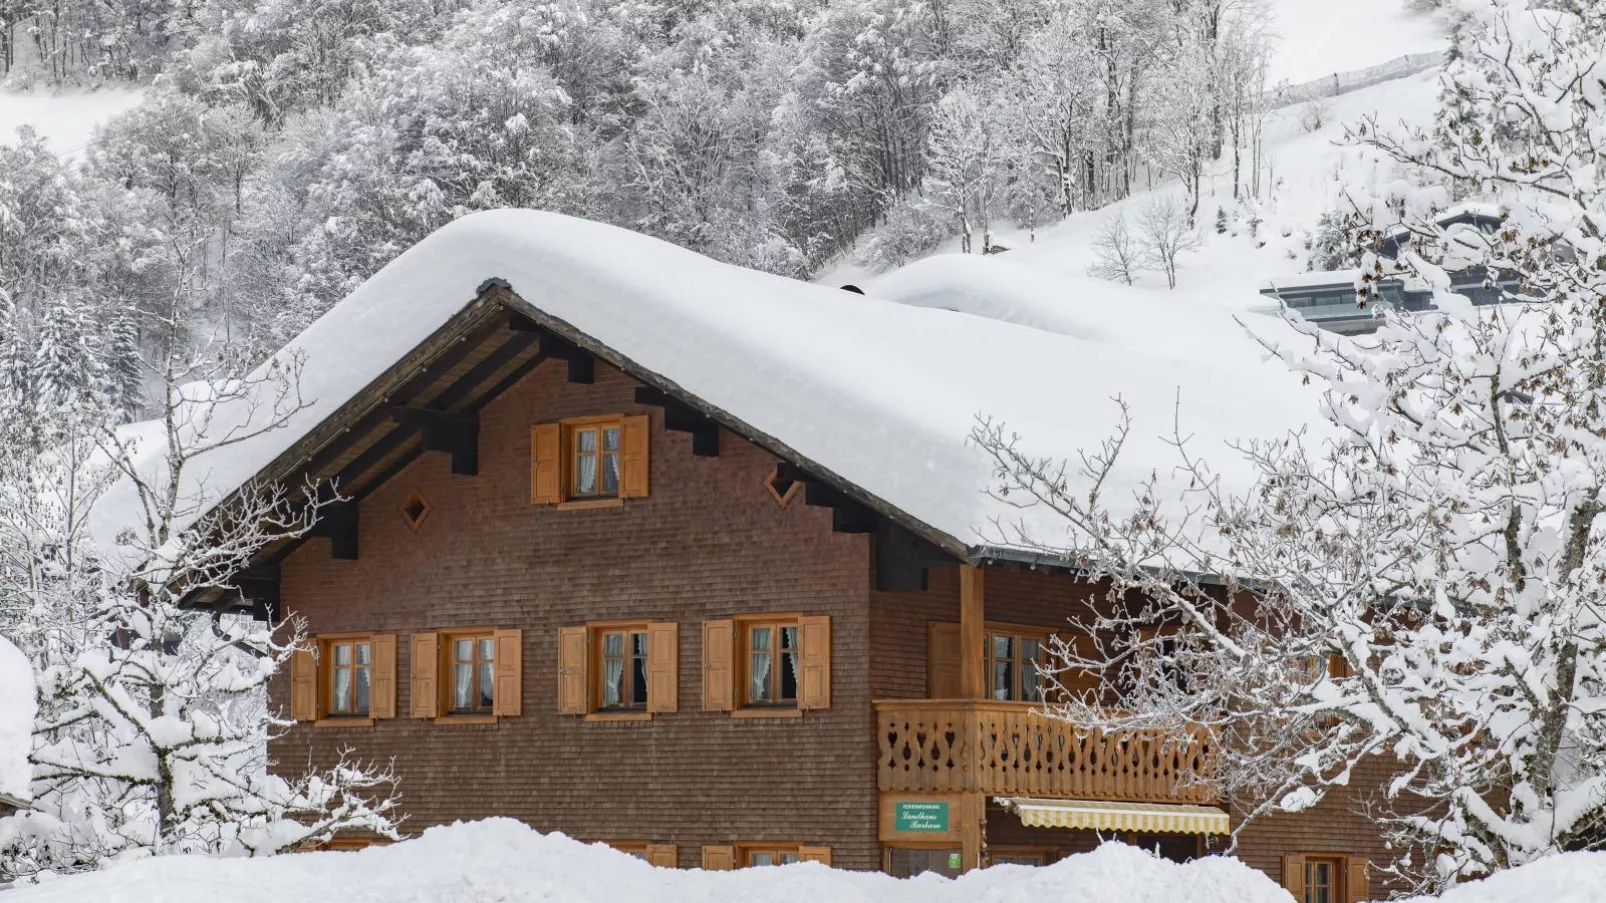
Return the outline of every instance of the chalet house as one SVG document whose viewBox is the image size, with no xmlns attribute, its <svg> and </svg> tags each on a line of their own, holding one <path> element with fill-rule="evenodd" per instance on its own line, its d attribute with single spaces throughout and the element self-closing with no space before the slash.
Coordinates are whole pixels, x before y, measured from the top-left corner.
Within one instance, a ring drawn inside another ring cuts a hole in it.
<svg viewBox="0 0 1606 903">
<path fill-rule="evenodd" d="M 1354 269 L 1313 272 L 1269 281 L 1260 292 L 1327 330 L 1343 334 L 1364 334 L 1377 330 L 1379 310 L 1388 309 L 1407 312 L 1422 312 L 1432 307 L 1433 289 L 1411 274 L 1403 272 L 1379 280 L 1376 304 L 1360 305 L 1356 289 L 1360 272 Z M 1434 223 L 1454 240 L 1460 238 L 1474 249 L 1481 245 L 1477 237 L 1495 233 L 1503 220 L 1498 208 L 1481 204 L 1461 204 L 1445 212 Z M 1451 280 L 1451 290 L 1468 298 L 1476 305 L 1493 305 L 1519 288 L 1514 280 L 1491 282 L 1486 267 L 1450 265 L 1445 269 Z M 1411 244 L 1412 232 L 1402 225 L 1384 236 L 1378 248 L 1378 256 L 1392 262 Z"/>
<path fill-rule="evenodd" d="M 1054 519 L 989 495 L 991 468 L 967 438 L 978 414 L 995 415 L 1047 453 L 1071 454 L 1103 437 L 1119 392 L 1156 416 L 1134 432 L 1132 464 L 1111 480 L 1130 488 L 1153 470 L 1172 418 L 1176 384 L 1144 387 L 1133 373 L 1171 372 L 1141 349 L 1107 348 L 951 311 L 919 309 L 724 266 L 648 238 L 554 215 L 499 210 L 458 220 L 401 257 L 285 349 L 301 362 L 305 412 L 205 471 L 225 491 L 252 478 L 335 480 L 343 496 L 310 537 L 269 548 L 230 594 L 197 601 L 270 619 L 302 618 L 310 640 L 273 696 L 297 724 L 270 752 L 291 770 L 351 750 L 364 759 L 395 762 L 407 830 L 494 815 L 620 847 L 663 867 L 725 869 L 816 860 L 851 869 L 954 874 L 987 863 L 1044 863 L 1118 837 L 1181 859 L 1221 849 L 1237 815 L 1233 806 L 1175 780 L 1181 766 L 1210 763 L 1210 738 L 1083 732 L 1039 714 L 1043 647 L 1079 602 L 1105 590 L 1015 537 L 1015 527 L 1058 538 Z M 1368 898 L 1368 865 L 1385 851 L 1353 799 L 1334 798 L 1305 813 L 1255 821 L 1237 854 L 1313 903 Z M 1215 402 L 1186 427 L 1221 442 L 1272 417 L 1307 417 L 1308 397 L 1241 369 L 1182 366 Z"/>
</svg>

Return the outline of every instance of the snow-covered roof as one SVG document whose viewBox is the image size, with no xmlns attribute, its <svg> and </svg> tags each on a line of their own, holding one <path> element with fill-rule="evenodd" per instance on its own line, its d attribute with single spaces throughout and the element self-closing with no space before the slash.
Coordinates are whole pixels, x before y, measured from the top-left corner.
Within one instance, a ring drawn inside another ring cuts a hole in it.
<svg viewBox="0 0 1606 903">
<path fill-rule="evenodd" d="M 1229 487 L 1246 487 L 1251 474 L 1227 442 L 1280 435 L 1316 419 L 1316 398 L 1259 348 L 1230 317 L 1158 302 L 1144 304 L 1118 286 L 1075 279 L 1058 300 L 1043 284 L 1000 264 L 958 291 L 976 296 L 984 275 L 1003 296 L 1013 293 L 1015 316 L 973 298 L 958 311 L 919 306 L 920 286 L 884 286 L 911 303 L 840 291 L 725 265 L 669 244 L 610 226 L 540 212 L 504 210 L 471 215 L 444 227 L 396 259 L 294 340 L 279 356 L 304 355 L 301 393 L 310 403 L 281 430 L 232 446 L 214 460 L 197 462 L 185 495 L 216 501 L 255 475 L 474 301 L 487 279 L 501 279 L 546 322 L 558 323 L 671 389 L 697 399 L 725 425 L 773 439 L 830 478 L 969 550 L 1009 543 L 994 524 L 1023 522 L 1039 541 L 1066 542 L 1061 524 L 1045 511 L 1023 511 L 989 496 L 992 479 L 987 457 L 967 440 L 979 416 L 1001 421 L 1033 453 L 1074 459 L 1109 436 L 1117 418 L 1116 395 L 1129 403 L 1135 423 L 1122 463 L 1103 494 L 1115 514 L 1131 507 L 1139 484 L 1154 472 L 1175 489 L 1185 485 L 1170 438 L 1177 429 L 1216 467 Z M 213 429 L 228 429 L 237 412 L 218 411 Z M 1271 320 L 1256 329 L 1285 328 Z M 146 465 L 160 466 L 155 449 Z"/>
<path fill-rule="evenodd" d="M 29 762 L 37 703 L 37 693 L 33 669 L 27 657 L 10 640 L 0 637 L 0 803 L 13 806 L 25 806 L 31 798 L 32 768 Z"/>
<path fill-rule="evenodd" d="M 1276 292 L 1301 289 L 1322 288 L 1345 285 L 1356 285 L 1361 274 L 1359 269 L 1343 269 L 1345 270 L 1318 271 L 1277 277 L 1266 281 L 1263 285 L 1262 292 Z"/>
</svg>

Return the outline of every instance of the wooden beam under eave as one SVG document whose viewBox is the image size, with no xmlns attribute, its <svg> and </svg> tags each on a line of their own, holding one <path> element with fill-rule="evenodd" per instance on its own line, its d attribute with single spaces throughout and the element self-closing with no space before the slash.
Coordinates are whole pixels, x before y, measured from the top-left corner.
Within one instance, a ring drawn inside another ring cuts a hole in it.
<svg viewBox="0 0 1606 903">
<path fill-rule="evenodd" d="M 976 565 L 960 564 L 959 571 L 960 618 L 960 646 L 961 658 L 960 683 L 963 699 L 983 699 L 987 697 L 984 646 L 985 635 L 984 570 Z"/>
</svg>

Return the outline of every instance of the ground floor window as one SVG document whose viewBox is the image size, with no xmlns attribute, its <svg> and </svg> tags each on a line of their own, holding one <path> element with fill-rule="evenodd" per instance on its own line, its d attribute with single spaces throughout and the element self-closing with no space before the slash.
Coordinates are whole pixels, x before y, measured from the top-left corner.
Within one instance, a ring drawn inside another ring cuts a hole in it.
<svg viewBox="0 0 1606 903">
<path fill-rule="evenodd" d="M 1367 863 L 1365 858 L 1338 853 L 1327 852 L 1294 854 L 1284 856 L 1283 884 L 1297 903 L 1348 903 L 1372 899 Z"/>
<path fill-rule="evenodd" d="M 1055 861 L 1054 851 L 1048 849 L 1017 847 L 994 847 L 989 850 L 989 864 L 998 865 L 1011 864 L 1015 865 L 1042 866 Z"/>
<path fill-rule="evenodd" d="M 645 861 L 649 860 L 648 851 L 648 845 L 644 842 L 616 841 L 606 841 L 607 845 L 616 850 Z"/>
<path fill-rule="evenodd" d="M 905 878 L 928 872 L 932 872 L 949 877 L 957 877 L 961 872 L 962 855 L 960 848 L 931 848 L 887 847 L 884 851 L 884 872 L 895 877 Z"/>
<path fill-rule="evenodd" d="M 745 846 L 741 848 L 741 868 L 792 864 L 800 861 L 799 847 L 787 845 L 778 846 Z"/>
<path fill-rule="evenodd" d="M 1337 903 L 1341 900 L 1342 866 L 1338 857 L 1306 857 L 1304 861 L 1305 883 L 1304 903 Z"/>
</svg>

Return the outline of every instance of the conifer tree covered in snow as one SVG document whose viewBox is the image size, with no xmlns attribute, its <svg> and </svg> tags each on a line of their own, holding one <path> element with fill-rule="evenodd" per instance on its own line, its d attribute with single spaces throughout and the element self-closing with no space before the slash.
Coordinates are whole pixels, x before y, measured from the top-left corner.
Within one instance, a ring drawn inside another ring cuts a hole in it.
<svg viewBox="0 0 1606 903">
<path fill-rule="evenodd" d="M 1304 338 L 1270 345 L 1295 374 L 1320 388 L 1330 432 L 1247 443 L 1240 449 L 1259 481 L 1239 498 L 1222 492 L 1210 459 L 1233 451 L 1195 448 L 1180 437 L 1181 498 L 1150 485 L 1134 518 L 1106 518 L 1099 489 L 1120 455 L 1126 420 L 1106 446 L 1073 463 L 1033 458 L 1002 424 L 983 423 L 975 437 L 995 458 L 1000 493 L 1021 504 L 1047 505 L 1063 515 L 1079 559 L 1146 599 L 1136 610 L 1079 613 L 1085 630 L 1101 639 L 1100 655 L 1060 646 L 1061 665 L 1105 669 L 1119 699 L 1068 701 L 1058 714 L 1077 722 L 1214 731 L 1220 763 L 1211 780 L 1259 813 L 1302 809 L 1347 787 L 1358 791 L 1395 845 L 1394 871 L 1422 887 L 1437 887 L 1567 850 L 1606 846 L 1606 356 L 1605 195 L 1597 174 L 1606 126 L 1606 13 L 1589 4 L 1539 12 L 1506 0 L 1480 2 L 1442 79 L 1449 104 L 1431 128 L 1402 132 L 1357 125 L 1354 140 L 1382 150 L 1431 187 L 1366 203 L 1356 241 L 1405 221 L 1419 233 L 1403 265 L 1433 287 L 1436 309 L 1413 317 L 1387 312 L 1375 336 L 1349 338 L 1294 321 Z M 1497 203 L 1509 213 L 1498 233 L 1482 240 L 1439 231 L 1432 218 L 1453 196 Z M 1450 290 L 1443 266 L 1483 265 L 1520 286 L 1507 305 L 1480 308 Z M 1373 285 L 1385 262 L 1368 257 L 1361 290 Z M 1058 537 L 1026 536 L 1024 540 L 1059 550 Z M 1364 775 L 1380 773 L 1381 786 L 1355 787 Z"/>
</svg>

